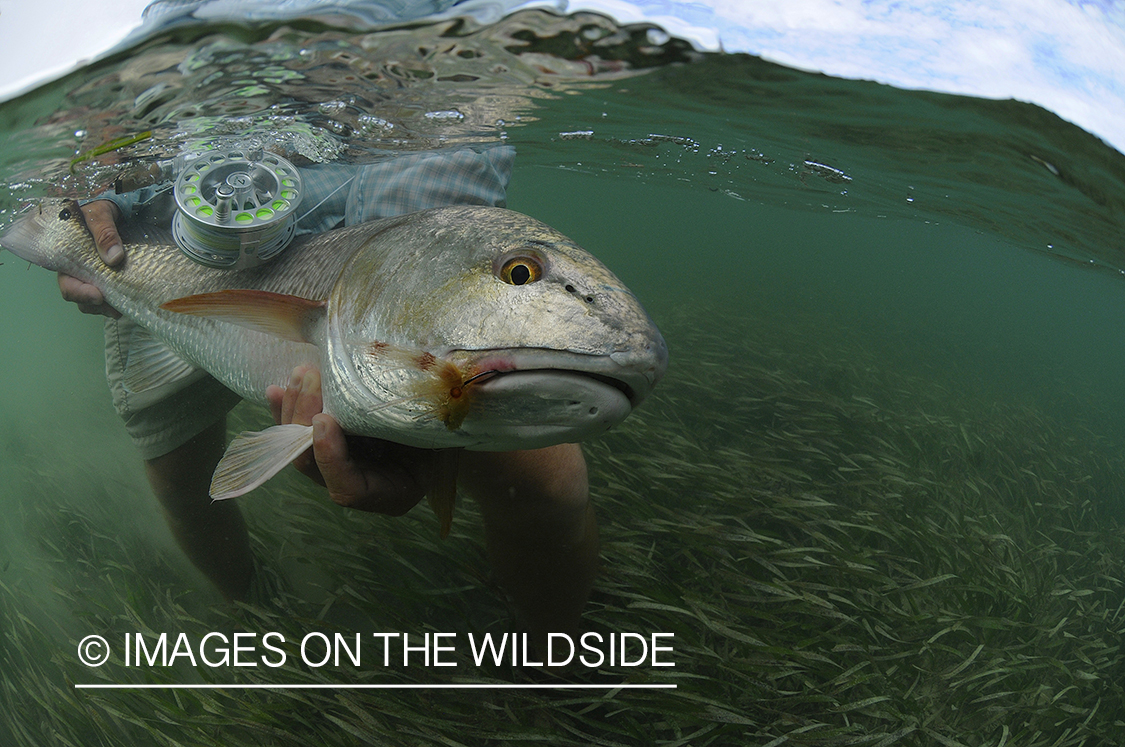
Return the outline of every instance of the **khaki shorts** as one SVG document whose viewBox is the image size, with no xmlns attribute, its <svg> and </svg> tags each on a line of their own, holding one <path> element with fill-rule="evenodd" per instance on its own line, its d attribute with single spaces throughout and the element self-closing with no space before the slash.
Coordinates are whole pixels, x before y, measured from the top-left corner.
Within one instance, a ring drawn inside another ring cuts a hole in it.
<svg viewBox="0 0 1125 747">
<path fill-rule="evenodd" d="M 211 377 L 202 373 L 185 385 L 164 387 L 139 394 L 128 392 L 122 383 L 130 337 L 137 326 L 126 319 L 115 320 L 107 319 L 105 325 L 106 371 L 115 409 L 124 422 L 128 433 L 143 459 L 150 460 L 168 453 L 185 443 L 222 418 L 242 399 Z"/>
</svg>

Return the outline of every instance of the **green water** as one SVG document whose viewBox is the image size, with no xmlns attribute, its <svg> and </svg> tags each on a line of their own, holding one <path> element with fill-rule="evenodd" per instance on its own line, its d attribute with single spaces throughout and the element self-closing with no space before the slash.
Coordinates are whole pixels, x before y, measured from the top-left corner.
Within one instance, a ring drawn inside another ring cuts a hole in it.
<svg viewBox="0 0 1125 747">
<path fill-rule="evenodd" d="M 675 669 L 576 671 L 567 681 L 677 683 L 677 690 L 652 692 L 74 691 L 73 682 L 551 682 L 518 667 L 381 670 L 347 668 L 216 671 L 81 666 L 73 653 L 84 634 L 279 629 L 296 638 L 308 631 L 518 630 L 484 560 L 479 519 L 464 505 L 448 542 L 436 541 L 435 520 L 419 508 L 401 520 L 351 514 L 324 506 L 315 487 L 290 476 L 243 500 L 259 560 L 281 590 L 271 604 L 230 611 L 180 556 L 168 536 L 104 386 L 100 325 L 61 302 L 52 276 L 0 254 L 8 394 L 0 402 L 0 590 L 8 631 L 0 643 L 0 740 L 7 744 L 705 744 L 1112 745 L 1125 736 L 1125 585 L 1125 387 L 1124 156 L 1034 106 L 901 91 L 791 71 L 742 56 L 688 59 L 673 42 L 661 57 L 641 53 L 628 33 L 602 57 L 653 66 L 644 76 L 565 74 L 584 23 L 533 16 L 469 36 L 415 29 L 362 38 L 316 27 L 218 43 L 213 37 L 155 44 L 0 107 L 5 215 L 35 195 L 94 192 L 131 168 L 223 134 L 272 138 L 286 116 L 280 147 L 311 157 L 365 160 L 383 151 L 505 139 L 519 154 L 508 205 L 550 223 L 604 260 L 642 300 L 670 343 L 671 369 L 651 401 L 613 433 L 586 446 L 603 541 L 603 569 L 585 619 L 594 631 L 675 632 Z M 150 127 L 154 138 L 69 168 L 75 153 Z M 504 47 L 514 30 L 533 40 L 535 65 Z M 456 106 L 461 120 L 423 117 Z M 262 422 L 247 409 L 238 422 Z"/>
</svg>

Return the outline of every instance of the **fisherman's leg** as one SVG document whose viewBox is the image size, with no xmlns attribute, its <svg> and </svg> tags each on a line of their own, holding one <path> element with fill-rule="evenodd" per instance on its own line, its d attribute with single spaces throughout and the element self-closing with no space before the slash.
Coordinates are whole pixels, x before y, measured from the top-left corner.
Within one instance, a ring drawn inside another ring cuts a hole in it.
<svg viewBox="0 0 1125 747">
<path fill-rule="evenodd" d="M 211 475 L 225 448 L 226 425 L 224 416 L 190 440 L 164 455 L 145 461 L 146 474 L 162 507 L 167 523 L 177 543 L 193 564 L 229 599 L 245 599 L 249 591 L 254 570 L 247 529 L 235 501 L 212 502 L 209 493 Z"/>
<path fill-rule="evenodd" d="M 146 473 L 175 538 L 190 560 L 229 598 L 244 598 L 249 588 L 252 564 L 247 533 L 237 507 L 229 502 L 212 505 L 209 495 L 210 476 L 223 452 L 226 414 L 240 399 L 209 376 L 176 389 L 174 383 L 136 395 L 125 386 L 125 373 L 131 352 L 136 356 L 138 328 L 131 321 L 108 319 L 105 326 L 107 379 L 116 409 L 146 466 Z"/>
<path fill-rule="evenodd" d="M 479 502 L 484 519 L 488 552 L 498 579 L 522 612 L 541 651 L 548 632 L 578 634 L 581 613 L 591 590 L 597 566 L 599 545 L 595 514 L 590 500 L 585 460 L 578 444 L 564 444 L 544 449 L 502 453 L 464 452 L 458 481 Z"/>
</svg>

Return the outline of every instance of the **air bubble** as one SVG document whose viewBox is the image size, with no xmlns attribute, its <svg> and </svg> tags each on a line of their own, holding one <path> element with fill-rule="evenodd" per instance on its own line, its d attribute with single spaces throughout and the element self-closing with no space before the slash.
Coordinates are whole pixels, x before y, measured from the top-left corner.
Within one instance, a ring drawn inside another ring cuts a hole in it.
<svg viewBox="0 0 1125 747">
<path fill-rule="evenodd" d="M 434 121 L 451 122 L 464 120 L 464 115 L 460 112 L 456 110 L 441 110 L 428 112 L 423 115 L 428 119 Z"/>
<path fill-rule="evenodd" d="M 386 132 L 394 129 L 394 124 L 380 117 L 369 114 L 362 114 L 356 117 L 362 131 L 368 133 L 377 131 Z"/>
<path fill-rule="evenodd" d="M 320 103 L 318 108 L 320 113 L 328 115 L 338 114 L 348 107 L 345 102 L 338 100 L 334 100 L 332 101 Z"/>
</svg>

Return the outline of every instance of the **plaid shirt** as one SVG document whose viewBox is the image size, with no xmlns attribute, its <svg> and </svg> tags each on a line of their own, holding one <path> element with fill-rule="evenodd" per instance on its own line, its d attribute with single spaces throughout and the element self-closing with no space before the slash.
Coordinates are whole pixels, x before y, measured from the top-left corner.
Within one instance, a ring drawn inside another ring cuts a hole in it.
<svg viewBox="0 0 1125 747">
<path fill-rule="evenodd" d="M 454 205 L 503 206 L 516 152 L 511 146 L 476 148 L 469 147 L 448 151 L 429 151 L 406 154 L 357 167 L 340 164 L 317 165 L 301 169 L 302 185 L 305 192 L 300 211 L 310 211 L 298 221 L 297 233 L 317 233 L 338 226 L 341 220 L 348 225 L 435 207 Z M 342 186 L 352 173 L 356 176 L 348 186 Z"/>
<path fill-rule="evenodd" d="M 333 228 L 440 206 L 457 205 L 504 206 L 516 150 L 509 146 L 484 146 L 408 153 L 361 165 L 317 164 L 300 169 L 303 195 L 298 211 L 297 234 L 316 234 Z M 169 182 L 122 194 L 106 193 L 94 199 L 110 199 L 118 205 L 123 215 L 170 223 L 175 208 Z"/>
</svg>

